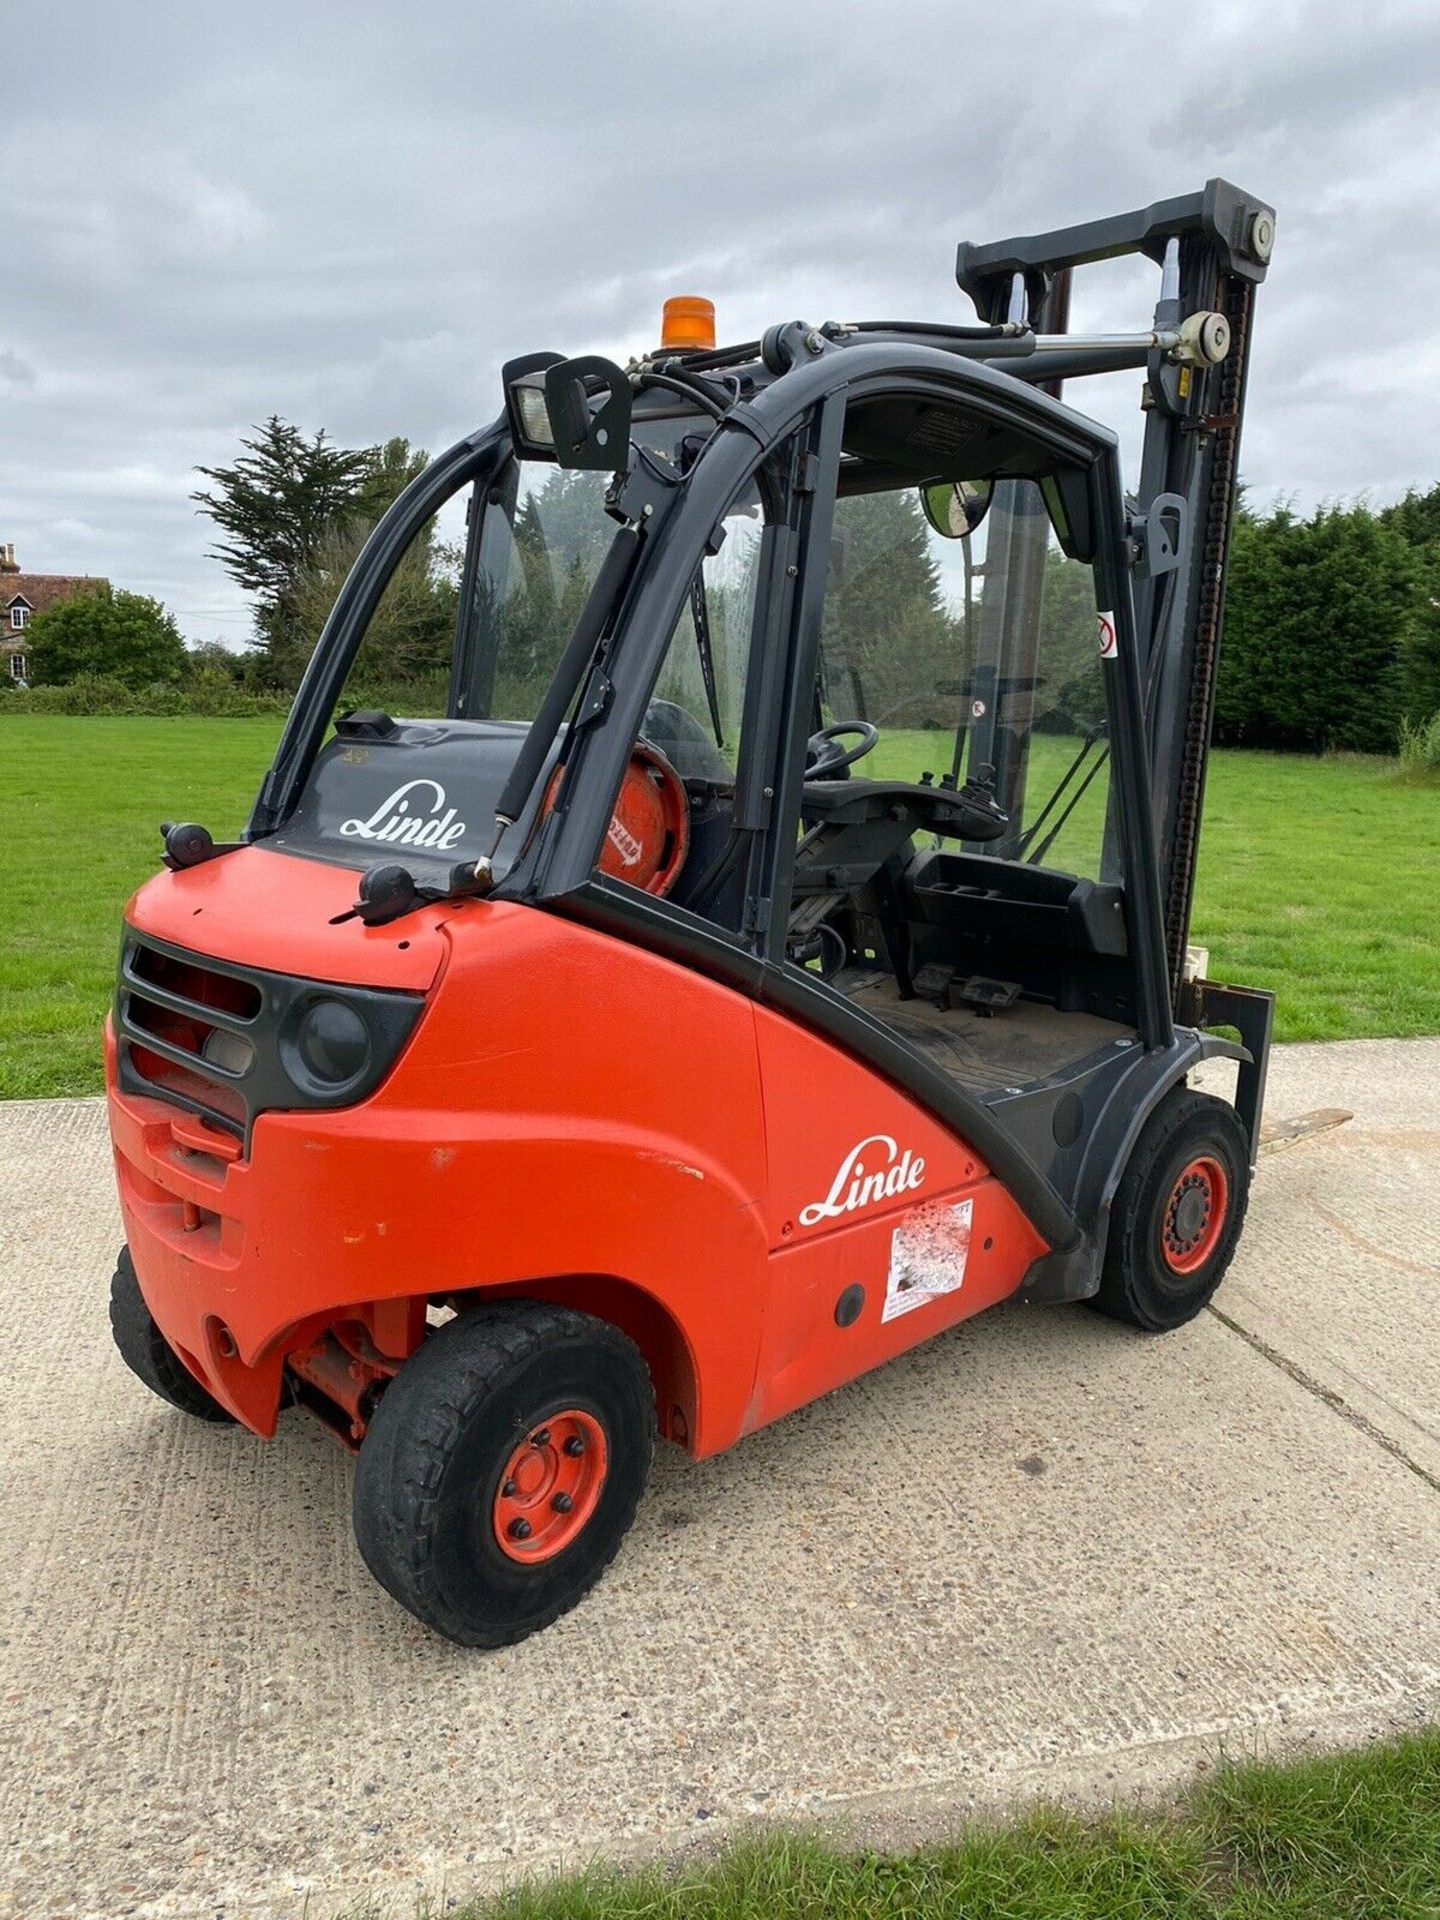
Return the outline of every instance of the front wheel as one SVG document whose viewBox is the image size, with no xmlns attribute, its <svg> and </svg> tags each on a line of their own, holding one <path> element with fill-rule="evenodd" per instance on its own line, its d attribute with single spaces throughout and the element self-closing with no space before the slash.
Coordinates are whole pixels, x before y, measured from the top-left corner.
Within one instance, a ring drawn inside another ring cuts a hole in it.
<svg viewBox="0 0 1440 1920">
<path fill-rule="evenodd" d="M 233 1424 L 232 1418 L 195 1379 L 165 1339 L 143 1298 L 128 1247 L 122 1247 L 111 1283 L 110 1318 L 113 1339 L 120 1354 L 132 1372 L 156 1395 L 172 1407 L 202 1421 L 218 1424 Z"/>
<path fill-rule="evenodd" d="M 520 1302 L 466 1312 L 431 1335 L 385 1390 L 359 1454 L 352 1510 L 357 1543 L 369 1570 L 394 1598 L 434 1630 L 463 1645 L 491 1647 L 512 1643 L 548 1625 L 582 1598 L 612 1560 L 631 1523 L 646 1480 L 653 1448 L 654 1397 L 645 1363 L 630 1340 L 606 1323 L 569 1309 Z"/>
<path fill-rule="evenodd" d="M 1152 1333 L 1176 1329 L 1198 1314 L 1215 1292 L 1236 1249 L 1246 1209 L 1250 1178 L 1248 1142 L 1234 1109 L 1223 1101 L 1179 1086 L 1161 1099 L 1136 1143 L 1115 1197 L 1101 1284 L 1091 1303 L 1101 1311 Z"/>
</svg>

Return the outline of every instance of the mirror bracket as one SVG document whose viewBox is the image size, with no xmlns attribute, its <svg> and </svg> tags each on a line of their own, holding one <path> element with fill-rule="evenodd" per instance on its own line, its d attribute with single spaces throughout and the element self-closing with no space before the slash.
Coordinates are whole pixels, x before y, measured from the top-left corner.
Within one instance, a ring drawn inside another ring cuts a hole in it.
<svg viewBox="0 0 1440 1920">
<path fill-rule="evenodd" d="M 622 369 L 600 356 L 583 356 L 550 365 L 544 376 L 545 400 L 558 464 L 563 468 L 602 471 L 622 471 L 628 468 L 632 398 L 629 379 Z M 591 407 L 594 396 L 602 395 L 599 407 Z"/>
</svg>

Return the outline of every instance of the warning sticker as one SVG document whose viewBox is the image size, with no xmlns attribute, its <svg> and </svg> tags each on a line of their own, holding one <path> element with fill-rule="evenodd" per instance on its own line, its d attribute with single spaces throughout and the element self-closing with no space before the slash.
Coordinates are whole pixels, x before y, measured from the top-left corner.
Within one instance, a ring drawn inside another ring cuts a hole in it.
<svg viewBox="0 0 1440 1920">
<path fill-rule="evenodd" d="M 1114 613 L 1100 610 L 1097 614 L 1099 649 L 1101 659 L 1115 659 L 1118 653 Z"/>
<path fill-rule="evenodd" d="M 909 1213 L 894 1231 L 882 1322 L 888 1321 L 960 1288 L 965 1276 L 972 1227 L 973 1199 L 958 1203 L 932 1202 Z"/>
</svg>

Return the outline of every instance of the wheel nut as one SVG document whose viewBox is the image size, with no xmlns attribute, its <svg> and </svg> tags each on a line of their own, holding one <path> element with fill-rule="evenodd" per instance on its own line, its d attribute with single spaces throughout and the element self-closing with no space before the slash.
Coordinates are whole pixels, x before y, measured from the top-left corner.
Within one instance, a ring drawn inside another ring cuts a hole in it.
<svg viewBox="0 0 1440 1920">
<path fill-rule="evenodd" d="M 502 1497 L 510 1498 L 514 1496 L 518 1490 L 514 1479 L 510 1478 L 503 1483 L 501 1490 Z"/>
<path fill-rule="evenodd" d="M 529 1521 L 522 1518 L 518 1518 L 509 1523 L 507 1530 L 508 1536 L 516 1540 L 523 1540 L 530 1537 L 532 1530 Z"/>
<path fill-rule="evenodd" d="M 552 1506 L 555 1511 L 563 1514 L 568 1512 L 572 1509 L 573 1503 L 572 1497 L 567 1493 L 561 1492 L 555 1495 L 552 1500 Z"/>
<path fill-rule="evenodd" d="M 578 1457 L 585 1452 L 585 1442 L 580 1436 L 573 1436 L 565 1441 L 562 1452 L 571 1457 Z"/>
<path fill-rule="evenodd" d="M 538 1448 L 548 1445 L 550 1441 L 550 1433 L 548 1428 L 542 1428 L 531 1437 L 531 1444 Z"/>
</svg>

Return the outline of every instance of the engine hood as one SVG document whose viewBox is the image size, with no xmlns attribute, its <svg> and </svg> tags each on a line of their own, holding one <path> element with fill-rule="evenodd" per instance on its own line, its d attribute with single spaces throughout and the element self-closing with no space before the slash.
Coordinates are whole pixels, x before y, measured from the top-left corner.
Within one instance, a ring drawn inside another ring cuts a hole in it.
<svg viewBox="0 0 1440 1920">
<path fill-rule="evenodd" d="M 384 927 L 366 928 L 357 917 L 331 924 L 353 905 L 357 891 L 355 870 L 280 853 L 268 843 L 242 847 L 187 870 L 161 872 L 140 888 L 128 905 L 126 919 L 134 929 L 200 955 L 270 971 L 357 986 L 424 992 L 432 986 L 449 950 L 444 925 L 459 909 L 452 905 L 425 906 Z M 471 914 L 487 912 L 487 902 L 464 902 Z"/>
</svg>

